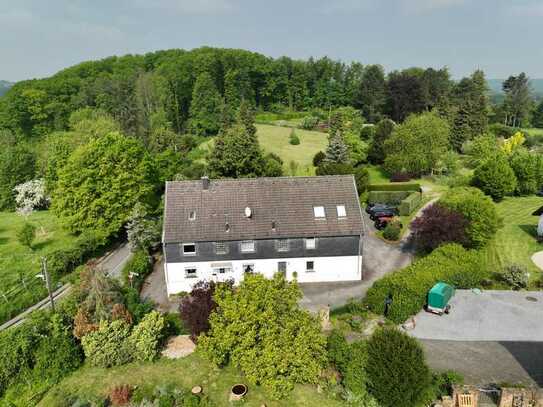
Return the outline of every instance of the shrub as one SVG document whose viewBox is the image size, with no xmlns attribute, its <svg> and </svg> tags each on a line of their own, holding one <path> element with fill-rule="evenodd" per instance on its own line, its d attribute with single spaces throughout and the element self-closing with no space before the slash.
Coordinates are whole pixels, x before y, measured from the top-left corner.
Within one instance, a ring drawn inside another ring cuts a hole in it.
<svg viewBox="0 0 543 407">
<path fill-rule="evenodd" d="M 412 232 L 410 236 L 410 241 L 418 251 L 429 252 L 445 243 L 458 243 L 464 245 L 467 243 L 466 229 L 468 225 L 468 222 L 463 215 L 444 207 L 438 203 L 436 203 L 424 209 L 423 213 L 411 223 L 410 228 Z"/>
<path fill-rule="evenodd" d="M 508 138 L 514 135 L 516 131 L 516 129 L 512 127 L 504 125 L 500 123 L 495 123 L 489 126 L 489 128 L 490 132 L 494 134 L 496 137 L 507 138 Z"/>
<path fill-rule="evenodd" d="M 392 174 L 390 178 L 391 182 L 406 182 L 410 181 L 413 177 L 411 174 L 403 172 L 396 172 Z"/>
<path fill-rule="evenodd" d="M 454 188 L 445 193 L 439 201 L 441 205 L 449 209 L 462 215 L 468 221 L 468 225 L 466 229 L 467 242 L 466 247 L 479 248 L 485 245 L 495 234 L 501 225 L 501 221 L 496 210 L 494 203 L 478 189 L 470 187 Z"/>
<path fill-rule="evenodd" d="M 240 368 L 247 379 L 252 383 L 259 383 L 270 389 L 273 396 L 279 398 L 288 395 L 296 383 L 316 383 L 326 361 L 326 342 L 317 319 L 306 311 L 300 309 L 299 304 L 302 294 L 295 281 L 290 283 L 278 272 L 273 279 L 268 279 L 260 274 L 246 275 L 239 288 L 233 291 L 228 287 L 218 286 L 214 297 L 218 306 L 210 318 L 211 329 L 199 337 L 198 346 L 202 353 L 215 364 L 220 366 L 229 363 Z"/>
<path fill-rule="evenodd" d="M 502 272 L 501 275 L 502 280 L 504 281 L 515 290 L 521 289 L 527 287 L 529 282 L 529 273 L 527 269 L 524 265 L 518 264 L 511 264 L 506 266 Z"/>
<path fill-rule="evenodd" d="M 345 175 L 354 173 L 354 168 L 351 164 L 335 163 L 323 161 L 321 165 L 317 167 L 316 171 L 316 175 L 322 176 L 323 175 Z"/>
<path fill-rule="evenodd" d="M 269 154 L 265 158 L 265 162 L 263 170 L 263 176 L 270 177 L 278 177 L 283 175 L 283 171 L 282 160 L 276 160 L 275 158 L 271 158 Z"/>
<path fill-rule="evenodd" d="M 512 195 L 517 186 L 517 179 L 511 167 L 503 155 L 498 155 L 489 159 L 475 169 L 473 180 L 473 184 L 480 189 L 486 194 L 490 196 L 497 201 L 508 195 Z"/>
<path fill-rule="evenodd" d="M 292 145 L 298 145 L 300 144 L 300 140 L 294 129 L 292 129 L 289 136 L 289 143 Z"/>
<path fill-rule="evenodd" d="M 132 288 L 128 288 L 124 290 L 124 297 L 126 306 L 128 310 L 132 315 L 135 323 L 137 323 L 143 319 L 143 317 L 154 309 L 153 303 L 148 300 L 141 298 L 138 291 Z"/>
<path fill-rule="evenodd" d="M 516 192 L 520 195 L 528 195 L 536 193 L 540 187 L 537 177 L 538 156 L 529 152 L 524 150 L 521 150 L 514 153 L 510 158 L 510 165 L 517 179 L 517 187 Z"/>
<path fill-rule="evenodd" d="M 428 291 L 439 281 L 447 283 L 459 288 L 470 288 L 475 287 L 483 280 L 489 276 L 488 270 L 484 268 L 480 252 L 465 249 L 457 244 L 448 244 L 438 248 L 429 255 L 418 260 L 409 266 L 386 276 L 375 282 L 368 292 L 363 302 L 371 311 L 383 315 L 385 299 L 391 294 L 393 302 L 389 310 L 388 318 L 397 323 L 402 323 L 411 316 L 419 312 L 426 303 Z"/>
<path fill-rule="evenodd" d="M 128 325 L 132 325 L 133 321 L 133 317 L 127 309 L 124 304 L 117 303 L 119 304 L 113 304 L 111 315 L 111 319 L 112 321 L 117 320 L 121 320 L 125 321 Z"/>
<path fill-rule="evenodd" d="M 322 151 L 318 151 L 313 158 L 312 162 L 315 167 L 319 167 L 326 157 L 325 153 Z"/>
<path fill-rule="evenodd" d="M 312 130 L 317 126 L 319 122 L 319 118 L 315 116 L 305 116 L 300 124 L 300 128 L 307 130 Z"/>
<path fill-rule="evenodd" d="M 346 340 L 344 336 L 338 330 L 333 330 L 327 339 L 327 352 L 329 361 L 335 365 L 339 372 L 343 374 L 345 371 L 350 358 L 349 345 Z"/>
<path fill-rule="evenodd" d="M 140 323 L 134 327 L 129 339 L 130 347 L 133 353 L 133 359 L 141 361 L 151 361 L 155 360 L 159 353 L 162 342 L 164 338 L 165 326 L 165 320 L 158 312 L 152 311 L 143 317 Z"/>
<path fill-rule="evenodd" d="M 115 387 L 111 390 L 109 398 L 113 406 L 123 406 L 129 404 L 132 393 L 132 389 L 130 385 L 120 385 Z"/>
<path fill-rule="evenodd" d="M 99 329 L 84 336 L 81 341 L 87 361 L 93 366 L 104 367 L 110 367 L 124 364 L 131 361 L 131 352 L 127 344 L 127 340 L 130 334 L 130 327 L 125 321 L 121 320 L 111 322 L 103 321 L 99 324 Z"/>
<path fill-rule="evenodd" d="M 201 333 L 208 331 L 210 327 L 209 318 L 212 312 L 217 306 L 216 302 L 213 298 L 216 288 L 215 282 L 211 281 L 199 281 L 193 288 L 190 294 L 182 299 L 180 306 L 180 313 L 181 317 L 189 331 L 194 341 Z"/>
<path fill-rule="evenodd" d="M 364 341 L 358 341 L 349 345 L 349 357 L 343 372 L 342 370 L 343 379 L 343 383 L 346 388 L 347 389 L 356 394 L 367 394 L 367 385 L 368 379 L 366 374 L 366 370 L 368 357 L 366 342 Z"/>
<path fill-rule="evenodd" d="M 421 398 L 430 386 L 430 372 L 425 362 L 423 350 L 416 340 L 394 328 L 384 328 L 376 331 L 369 340 L 367 344 L 368 352 L 367 371 L 370 392 L 383 407 L 411 407 L 416 405 L 420 402 Z"/>
<path fill-rule="evenodd" d="M 358 194 L 362 194 L 362 193 L 366 192 L 367 189 L 370 181 L 370 178 L 369 173 L 367 169 L 363 167 L 359 167 L 354 170 L 355 181 L 357 189 Z"/>
<path fill-rule="evenodd" d="M 463 384 L 464 380 L 462 375 L 454 371 L 446 371 L 439 373 L 434 373 L 432 376 L 432 385 L 433 389 L 432 400 L 441 399 L 445 396 L 449 396 L 452 395 L 453 387 L 455 385 L 459 385 Z"/>
<path fill-rule="evenodd" d="M 17 232 L 17 239 L 20 244 L 28 248 L 32 249 L 32 243 L 35 239 L 36 227 L 26 221 L 21 228 Z"/>
<path fill-rule="evenodd" d="M 122 273 L 125 284 L 138 290 L 140 290 L 147 275 L 151 273 L 153 268 L 152 259 L 145 250 L 141 249 L 134 253 L 132 258 L 124 265 Z"/>
<path fill-rule="evenodd" d="M 408 216 L 421 204 L 422 200 L 422 194 L 419 192 L 413 192 L 408 196 L 401 201 L 398 208 L 400 216 Z"/>
<path fill-rule="evenodd" d="M 401 225 L 399 221 L 392 221 L 387 224 L 383 232 L 383 237 L 388 240 L 392 241 L 396 241 L 399 240 L 400 235 L 401 231 Z"/>
<path fill-rule="evenodd" d="M 45 209 L 49 206 L 50 200 L 46 193 L 45 183 L 43 179 L 38 179 L 30 181 L 17 185 L 14 190 L 16 194 L 15 200 L 18 213 L 28 214 L 35 210 Z"/>
</svg>

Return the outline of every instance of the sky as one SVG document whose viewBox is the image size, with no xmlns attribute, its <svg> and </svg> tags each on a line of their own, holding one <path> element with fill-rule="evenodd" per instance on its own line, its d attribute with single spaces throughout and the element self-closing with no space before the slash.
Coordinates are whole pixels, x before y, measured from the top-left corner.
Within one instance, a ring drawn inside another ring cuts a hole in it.
<svg viewBox="0 0 543 407">
<path fill-rule="evenodd" d="M 415 66 L 448 67 L 453 77 L 459 78 L 479 68 L 484 70 L 489 78 L 502 78 L 524 71 L 532 78 L 543 78 L 543 46 L 541 42 L 541 22 L 543 18 L 543 0 L 90 0 L 0 0 L 0 79 L 13 81 L 48 76 L 64 68 L 83 61 L 130 53 L 139 53 L 172 48 L 191 49 L 206 45 L 210 46 L 247 49 L 275 57 L 284 55 L 301 59 L 326 56 L 346 62 L 356 61 L 366 64 L 382 64 L 387 71 Z"/>
</svg>

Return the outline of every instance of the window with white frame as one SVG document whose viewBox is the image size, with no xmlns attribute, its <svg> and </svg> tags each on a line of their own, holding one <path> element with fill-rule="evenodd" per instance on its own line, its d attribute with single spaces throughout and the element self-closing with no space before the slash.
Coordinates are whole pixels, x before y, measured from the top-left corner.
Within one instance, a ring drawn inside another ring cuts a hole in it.
<svg viewBox="0 0 543 407">
<path fill-rule="evenodd" d="M 246 273 L 254 273 L 254 264 L 243 264 L 243 272 Z"/>
<path fill-rule="evenodd" d="M 255 241 L 253 240 L 248 240 L 240 242 L 240 251 L 243 253 L 248 253 L 255 252 Z"/>
<path fill-rule="evenodd" d="M 228 252 L 228 244 L 225 242 L 216 242 L 215 245 L 215 253 L 220 255 L 221 254 L 227 254 Z"/>
<path fill-rule="evenodd" d="M 185 278 L 197 278 L 197 269 L 193 267 L 189 267 L 185 268 Z"/>
<path fill-rule="evenodd" d="M 308 250 L 314 250 L 316 247 L 316 238 L 306 238 L 305 241 L 305 248 Z"/>
<path fill-rule="evenodd" d="M 313 272 L 315 271 L 314 266 L 314 261 L 306 261 L 306 271 L 309 272 Z"/>
<path fill-rule="evenodd" d="M 338 205 L 336 206 L 337 214 L 338 218 L 346 217 L 346 209 L 344 205 Z"/>
<path fill-rule="evenodd" d="M 216 267 L 218 268 L 213 268 L 213 274 L 226 274 L 232 272 L 232 268 L 230 267 Z"/>
<path fill-rule="evenodd" d="M 184 243 L 182 246 L 182 252 L 184 256 L 192 256 L 196 255 L 196 244 L 194 243 Z"/>
<path fill-rule="evenodd" d="M 325 210 L 323 206 L 315 206 L 313 207 L 314 213 L 314 217 L 317 218 L 325 218 Z"/>
<path fill-rule="evenodd" d="M 289 251 L 289 240 L 287 239 L 279 239 L 277 240 L 276 241 L 276 247 L 277 251 L 281 252 L 285 252 Z"/>
</svg>

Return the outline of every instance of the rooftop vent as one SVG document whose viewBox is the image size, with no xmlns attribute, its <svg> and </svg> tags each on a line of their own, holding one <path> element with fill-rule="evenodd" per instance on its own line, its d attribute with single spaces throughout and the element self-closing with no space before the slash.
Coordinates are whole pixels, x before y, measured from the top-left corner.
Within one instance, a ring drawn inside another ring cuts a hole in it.
<svg viewBox="0 0 543 407">
<path fill-rule="evenodd" d="M 246 207 L 244 212 L 246 217 L 247 218 L 251 218 L 252 216 L 252 211 L 250 207 Z"/>
<path fill-rule="evenodd" d="M 271 225 L 272 231 L 276 231 L 276 222 L 274 221 L 272 221 Z"/>
<path fill-rule="evenodd" d="M 230 226 L 228 222 L 226 222 L 225 225 L 225 232 L 229 232 L 230 230 Z"/>
<path fill-rule="evenodd" d="M 208 190 L 210 185 L 210 179 L 206 176 L 204 176 L 201 178 L 203 190 Z"/>
</svg>

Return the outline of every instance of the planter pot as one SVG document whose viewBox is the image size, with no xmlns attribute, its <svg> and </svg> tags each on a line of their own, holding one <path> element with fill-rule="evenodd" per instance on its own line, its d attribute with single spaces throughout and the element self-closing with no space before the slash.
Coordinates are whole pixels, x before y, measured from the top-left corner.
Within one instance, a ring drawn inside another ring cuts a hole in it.
<svg viewBox="0 0 543 407">
<path fill-rule="evenodd" d="M 231 389 L 230 397 L 230 401 L 238 401 L 243 399 L 243 398 L 246 394 L 248 390 L 248 387 L 244 384 L 235 384 Z"/>
</svg>

